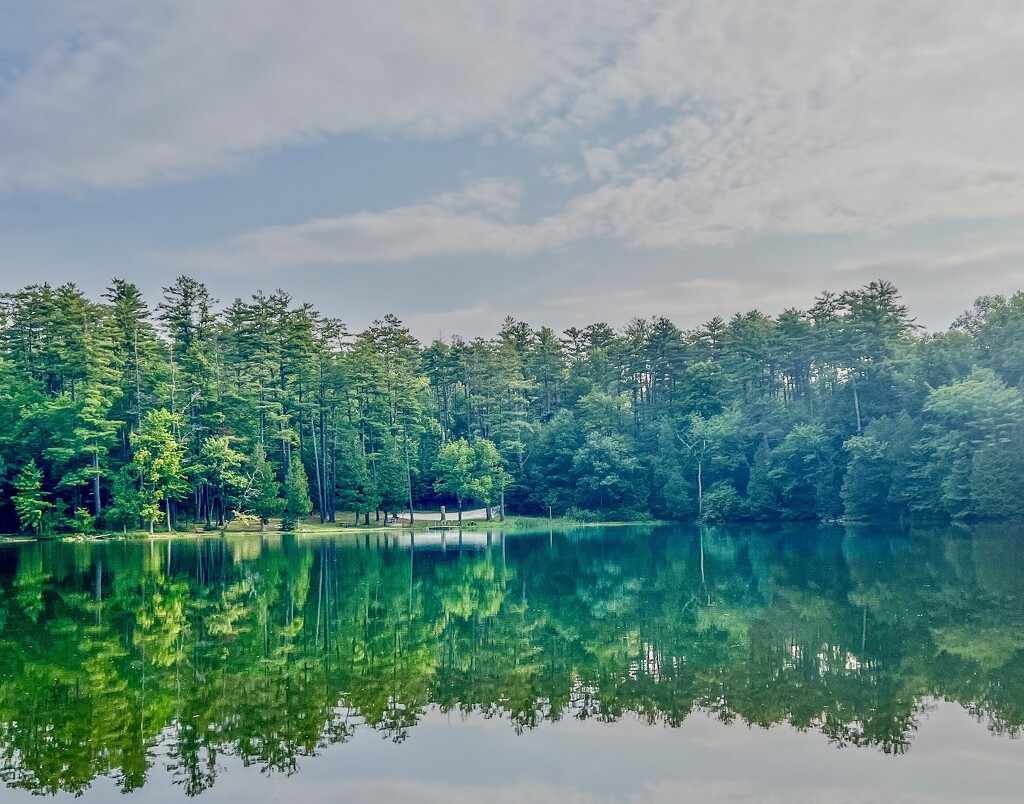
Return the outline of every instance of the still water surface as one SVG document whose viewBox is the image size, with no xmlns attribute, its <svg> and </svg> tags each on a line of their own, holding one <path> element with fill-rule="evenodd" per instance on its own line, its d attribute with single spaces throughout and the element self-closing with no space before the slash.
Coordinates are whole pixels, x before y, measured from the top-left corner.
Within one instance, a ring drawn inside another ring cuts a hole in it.
<svg viewBox="0 0 1024 804">
<path fill-rule="evenodd" d="M 83 544 L 29 543 L 0 545 L 0 801 L 28 801 L 41 794 L 93 802 L 119 800 L 228 802 L 372 800 L 457 801 L 1021 801 L 1024 789 L 1024 542 L 1019 527 L 898 531 L 881 528 L 792 527 L 787 529 L 599 528 L 531 535 L 471 532 L 398 537 L 346 535 L 333 539 L 243 536 L 197 541 Z"/>
</svg>

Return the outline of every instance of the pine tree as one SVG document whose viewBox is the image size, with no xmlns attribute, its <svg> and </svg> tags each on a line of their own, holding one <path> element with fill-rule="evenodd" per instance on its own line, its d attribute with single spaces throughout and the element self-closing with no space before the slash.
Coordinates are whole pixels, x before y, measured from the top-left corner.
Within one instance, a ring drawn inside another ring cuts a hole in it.
<svg viewBox="0 0 1024 804">
<path fill-rule="evenodd" d="M 43 530 L 45 512 L 52 507 L 52 503 L 45 501 L 46 493 L 42 491 L 42 472 L 33 458 L 18 473 L 13 484 L 17 492 L 12 499 L 23 530 L 41 535 Z"/>
<path fill-rule="evenodd" d="M 104 295 L 109 307 L 108 321 L 113 367 L 120 392 L 112 412 L 113 418 L 124 423 L 120 438 L 122 451 L 126 455 L 129 444 L 128 432 L 140 432 L 146 410 L 156 405 L 157 386 L 167 383 L 167 370 L 165 350 L 158 338 L 149 310 L 138 287 L 133 283 L 120 279 L 114 279 Z"/>
<path fill-rule="evenodd" d="M 281 485 L 277 480 L 273 465 L 267 459 L 265 450 L 261 444 L 257 444 L 252 464 L 252 474 L 249 488 L 243 496 L 244 508 L 260 519 L 261 531 L 265 531 L 270 519 L 281 514 L 286 503 L 281 497 Z"/>
<path fill-rule="evenodd" d="M 282 515 L 282 529 L 287 531 L 294 530 L 302 519 L 308 516 L 312 510 L 312 503 L 310 499 L 308 480 L 305 469 L 296 455 L 292 460 L 289 470 L 286 476 L 284 489 L 285 497 Z"/>
</svg>

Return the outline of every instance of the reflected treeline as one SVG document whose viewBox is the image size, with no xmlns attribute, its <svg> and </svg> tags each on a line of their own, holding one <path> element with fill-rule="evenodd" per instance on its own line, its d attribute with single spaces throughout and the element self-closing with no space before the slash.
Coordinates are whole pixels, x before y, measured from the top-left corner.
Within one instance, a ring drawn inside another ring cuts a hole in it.
<svg viewBox="0 0 1024 804">
<path fill-rule="evenodd" d="M 957 701 L 998 734 L 1017 735 L 1024 720 L 1024 571 L 1017 533 L 1000 528 L 890 535 L 840 528 L 767 530 L 594 529 L 550 536 L 479 536 L 472 547 L 450 536 L 444 550 L 416 548 L 379 535 L 312 542 L 289 538 L 89 544 L 33 543 L 0 547 L 0 773 L 7 785 L 44 793 L 84 791 L 98 775 L 112 775 L 126 792 L 143 785 L 154 763 L 163 763 L 190 796 L 212 786 L 226 755 L 274 772 L 294 773 L 302 758 L 369 728 L 396 742 L 405 738 L 428 706 L 505 718 L 519 731 L 568 716 L 612 721 L 625 716 L 676 726 L 698 709 L 725 721 L 818 730 L 837 745 L 875 746 L 892 753 L 905 751 L 930 698 Z"/>
</svg>

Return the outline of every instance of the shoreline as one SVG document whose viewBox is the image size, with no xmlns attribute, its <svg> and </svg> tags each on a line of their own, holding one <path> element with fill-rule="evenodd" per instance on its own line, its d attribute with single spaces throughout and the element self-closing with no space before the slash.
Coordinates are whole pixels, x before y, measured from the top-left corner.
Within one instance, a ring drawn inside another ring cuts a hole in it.
<svg viewBox="0 0 1024 804">
<path fill-rule="evenodd" d="M 173 540 L 198 540 L 209 538 L 291 535 L 298 537 L 333 537 L 341 535 L 427 533 L 440 526 L 438 522 L 428 521 L 423 523 L 352 525 L 312 522 L 299 529 L 284 531 L 277 527 L 268 527 L 265 531 L 250 529 L 211 528 L 200 531 L 157 531 L 151 534 L 147 531 L 131 531 L 127 533 L 65 534 L 34 536 L 15 534 L 0 534 L 0 544 L 42 542 L 90 543 L 95 542 L 136 542 Z M 444 529 L 454 532 L 461 530 L 471 532 L 501 531 L 524 534 L 560 530 L 605 527 L 648 527 L 670 524 L 662 520 L 636 521 L 580 522 L 559 518 L 510 516 L 503 523 L 496 518 L 492 520 L 470 520 L 459 526 L 456 520 L 447 521 Z"/>
</svg>

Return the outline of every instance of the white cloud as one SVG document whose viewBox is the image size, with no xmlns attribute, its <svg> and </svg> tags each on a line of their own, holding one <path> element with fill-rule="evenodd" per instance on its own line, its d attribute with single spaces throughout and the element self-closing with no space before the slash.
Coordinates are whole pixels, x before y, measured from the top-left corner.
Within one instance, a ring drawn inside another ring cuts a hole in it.
<svg viewBox="0 0 1024 804">
<path fill-rule="evenodd" d="M 435 137 L 451 136 L 479 126 L 517 128 L 558 108 L 643 15 L 646 3 L 606 0 L 552 4 L 537 0 L 453 0 L 444 3 L 305 0 L 283 3 L 268 0 L 170 0 L 142 3 L 90 0 L 26 64 L 0 81 L 0 190 L 132 186 L 229 165 L 241 155 L 323 136 L 355 131 Z"/>
<path fill-rule="evenodd" d="M 560 139 L 603 132 L 606 142 L 581 148 L 580 159 L 595 188 L 569 201 L 561 213 L 530 225 L 447 213 L 440 202 L 336 221 L 318 221 L 288 231 L 322 241 L 324 232 L 344 232 L 347 240 L 334 261 L 407 259 L 430 254 L 526 254 L 593 236 L 615 237 L 637 248 L 683 248 L 696 245 L 725 245 L 767 234 L 825 234 L 875 232 L 929 222 L 1024 215 L 1024 155 L 1018 134 L 1024 127 L 1017 77 L 1024 72 L 1024 5 L 993 2 L 985 15 L 961 4 L 820 3 L 789 6 L 743 1 L 730 3 L 671 3 L 608 65 L 546 88 L 531 100 L 542 137 Z M 657 106 L 659 122 L 622 138 L 610 138 L 603 121 L 620 109 L 637 110 L 645 104 Z M 578 88 L 567 117 L 552 116 L 564 94 Z M 275 241 L 277 235 L 247 235 L 241 241 L 254 246 Z M 572 174 L 561 162 L 550 173 L 553 179 Z M 413 102 L 407 123 L 412 126 L 419 112 Z"/>
<path fill-rule="evenodd" d="M 599 180 L 615 176 L 619 171 L 619 158 L 615 151 L 606 147 L 596 147 L 583 150 L 582 156 L 588 176 L 593 180 Z"/>
<path fill-rule="evenodd" d="M 521 189 L 517 182 L 488 179 L 472 184 L 460 192 L 446 192 L 420 203 L 381 212 L 363 212 L 339 217 L 316 219 L 298 225 L 270 227 L 244 234 L 214 248 L 189 252 L 182 258 L 188 266 L 221 273 L 269 271 L 292 265 L 397 262 L 442 255 L 481 254 L 520 256 L 557 247 L 572 238 L 558 219 L 542 220 L 527 226 L 514 221 Z"/>
<path fill-rule="evenodd" d="M 590 88 L 576 99 L 569 119 L 586 132 L 620 109 L 637 110 L 652 104 L 667 121 L 581 154 L 592 175 L 613 175 L 615 179 L 569 205 L 568 215 L 599 217 L 607 231 L 638 247 L 683 247 L 696 244 L 727 244 L 762 234 L 848 233 L 892 229 L 925 222 L 1024 215 L 1024 151 L 1018 134 L 1024 127 L 1018 77 L 1024 70 L 1024 6 L 1013 2 L 987 3 L 984 10 L 958 3 L 816 3 L 776 4 L 742 1 L 727 3 L 673 3 L 612 64 L 594 73 Z"/>
<path fill-rule="evenodd" d="M 354 131 L 385 137 L 511 136 L 533 149 L 534 175 L 549 183 L 535 207 L 520 181 L 480 178 L 465 188 L 394 207 L 253 230 L 180 256 L 189 268 L 236 273 L 301 265 L 401 262 L 448 255 L 523 258 L 599 238 L 645 253 L 729 246 L 772 235 L 873 235 L 944 222 L 1024 218 L 1024 106 L 1019 101 L 1019 76 L 1024 74 L 1024 6 L 1015 0 L 990 0 L 983 8 L 958 2 L 709 2 L 607 0 L 551 4 L 542 0 L 418 3 L 239 0 L 133 3 L 126 0 L 88 0 L 71 16 L 33 29 L 32 40 L 47 42 L 22 69 L 0 73 L 0 190 L 133 186 L 231 166 L 257 152 Z M 660 284 L 643 298 L 615 297 L 640 307 L 659 301 L 683 314 L 709 308 L 779 289 L 742 278 L 783 268 L 744 265 L 712 287 Z M 990 264 L 988 285 L 998 286 L 1020 248 L 1004 227 L 1001 235 L 949 255 L 936 246 L 894 252 L 893 270 L 906 276 L 930 262 L 938 271 Z M 799 289 L 887 266 L 886 259 L 830 253 L 822 246 L 821 276 L 804 276 Z M 526 209 L 551 207 L 544 193 L 574 193 L 555 214 L 531 218 Z M 602 294 L 591 287 L 564 302 L 585 312 Z M 679 266 L 674 278 L 691 280 L 699 268 Z"/>
</svg>

